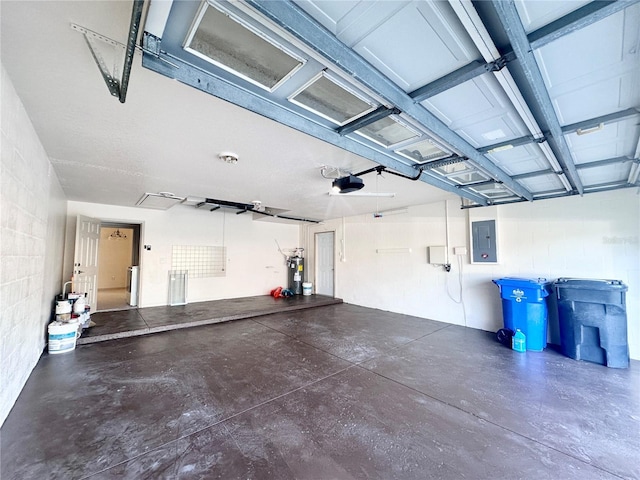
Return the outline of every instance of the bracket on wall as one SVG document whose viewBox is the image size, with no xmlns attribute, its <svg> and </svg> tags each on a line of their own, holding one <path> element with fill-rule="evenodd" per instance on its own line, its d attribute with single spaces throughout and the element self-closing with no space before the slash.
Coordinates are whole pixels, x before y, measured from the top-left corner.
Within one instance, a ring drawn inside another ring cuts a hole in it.
<svg viewBox="0 0 640 480">
<path fill-rule="evenodd" d="M 127 44 L 123 44 L 91 30 L 72 23 L 70 28 L 83 34 L 90 51 L 112 96 L 117 97 L 121 103 L 125 103 L 128 86 L 136 45 L 136 41 L 141 21 L 144 0 L 134 0 L 128 37 Z M 114 65 L 114 72 L 111 73 L 97 45 L 96 40 L 103 42 L 116 48 L 124 50 L 124 61 L 121 79 L 117 79 L 118 73 Z"/>
</svg>

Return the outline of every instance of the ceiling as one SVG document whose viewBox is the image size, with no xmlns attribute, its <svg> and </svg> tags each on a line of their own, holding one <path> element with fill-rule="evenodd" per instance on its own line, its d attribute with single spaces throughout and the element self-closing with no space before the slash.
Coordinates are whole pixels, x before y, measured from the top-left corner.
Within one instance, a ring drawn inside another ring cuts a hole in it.
<svg viewBox="0 0 640 480">
<path fill-rule="evenodd" d="M 528 1 L 303 1 L 190 2 L 4 1 L 0 3 L 2 61 L 70 200 L 128 206 L 134 206 L 145 193 L 171 192 L 193 206 L 208 198 L 248 204 L 256 200 L 285 216 L 319 220 L 395 209 L 460 196 L 467 207 L 543 199 L 637 186 L 640 158 L 640 2 Z M 363 174 L 365 196 L 329 195 L 332 179 L 348 172 L 359 173 L 380 165 L 386 170 Z M 133 30 L 139 48 L 133 53 L 129 81 L 121 79 L 128 38 L 136 7 L 142 11 L 139 31 Z M 234 165 L 219 159 L 220 152 L 234 152 L 239 160 Z M 127 91 L 124 104 L 111 94 Z M 103 76 L 112 76 L 111 93 Z M 100 68 L 93 55 L 104 60 Z"/>
</svg>

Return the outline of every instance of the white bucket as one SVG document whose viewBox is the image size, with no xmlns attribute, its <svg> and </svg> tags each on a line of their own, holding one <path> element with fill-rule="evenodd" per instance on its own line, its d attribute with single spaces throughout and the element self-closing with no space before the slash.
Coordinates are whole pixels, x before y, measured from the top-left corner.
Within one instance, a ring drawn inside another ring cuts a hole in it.
<svg viewBox="0 0 640 480">
<path fill-rule="evenodd" d="M 48 350 L 49 354 L 55 354 L 68 352 L 74 350 L 76 345 L 76 340 L 78 332 L 78 323 L 76 322 L 62 323 L 64 322 L 53 321 L 48 327 L 49 338 L 48 343 Z"/>
<path fill-rule="evenodd" d="M 312 293 L 312 287 L 313 287 L 312 283 L 309 283 L 306 282 L 302 283 L 302 288 L 303 296 L 310 296 Z"/>
<path fill-rule="evenodd" d="M 73 312 L 79 314 L 84 312 L 85 311 L 86 301 L 84 296 L 77 298 L 73 304 Z"/>
<path fill-rule="evenodd" d="M 69 300 L 61 300 L 56 302 L 55 314 L 56 313 L 58 315 L 71 313 L 72 309 L 72 306 Z"/>
</svg>

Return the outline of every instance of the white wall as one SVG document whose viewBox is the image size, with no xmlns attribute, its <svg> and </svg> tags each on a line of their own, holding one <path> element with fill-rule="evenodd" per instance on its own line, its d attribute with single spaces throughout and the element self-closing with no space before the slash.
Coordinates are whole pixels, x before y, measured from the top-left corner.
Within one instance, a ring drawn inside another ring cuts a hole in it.
<svg viewBox="0 0 640 480">
<path fill-rule="evenodd" d="M 5 419 L 44 349 L 46 336 L 46 327 L 52 317 L 54 298 L 61 288 L 62 259 L 65 225 L 66 199 L 57 178 L 10 79 L 2 66 L 1 79 L 1 156 L 0 227 L 1 237 L 0 260 L 1 271 L 0 286 L 0 426 Z"/>
<path fill-rule="evenodd" d="M 341 219 L 303 228 L 308 262 L 308 280 L 314 282 L 314 232 L 336 231 L 336 295 L 349 303 L 493 331 L 502 326 L 501 304 L 498 290 L 491 280 L 507 276 L 554 279 L 562 277 L 622 279 L 629 287 L 627 297 L 628 337 L 632 359 L 640 359 L 640 245 L 640 197 L 634 188 L 619 191 L 485 208 L 460 210 L 458 199 L 452 198 L 448 203 L 449 258 L 452 268 L 450 273 L 427 263 L 426 246 L 446 245 L 445 202 L 408 208 L 408 213 L 375 219 L 371 215 L 352 217 Z M 486 265 L 469 264 L 469 256 L 459 258 L 453 255 L 453 246 L 469 246 L 469 221 L 497 219 L 499 264 Z M 376 253 L 376 249 L 410 248 L 412 253 Z M 461 272 L 462 278 L 464 306 L 454 301 L 459 299 L 459 276 Z M 343 254 L 347 261 L 340 261 Z"/>
<path fill-rule="evenodd" d="M 285 286 L 287 272 L 283 256 L 278 252 L 275 240 L 284 248 L 299 246 L 299 226 L 252 220 L 251 214 L 238 215 L 234 212 L 199 210 L 192 206 L 177 205 L 165 211 L 77 202 L 68 202 L 67 241 L 65 248 L 65 278 L 70 278 L 73 259 L 75 220 L 77 215 L 84 215 L 110 222 L 141 224 L 141 245 L 151 245 L 151 251 L 142 249 L 140 254 L 141 284 L 139 307 L 166 305 L 168 301 L 168 273 L 171 268 L 172 245 L 227 246 L 227 275 L 223 277 L 199 278 L 188 279 L 188 303 L 211 300 L 268 294 L 275 286 Z"/>
</svg>

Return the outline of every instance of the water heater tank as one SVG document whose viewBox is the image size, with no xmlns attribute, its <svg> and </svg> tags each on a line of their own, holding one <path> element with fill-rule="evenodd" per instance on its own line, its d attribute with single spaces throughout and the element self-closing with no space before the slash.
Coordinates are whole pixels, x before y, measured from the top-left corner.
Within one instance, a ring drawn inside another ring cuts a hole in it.
<svg viewBox="0 0 640 480">
<path fill-rule="evenodd" d="M 302 284 L 304 281 L 304 258 L 297 256 L 292 257 L 288 257 L 287 261 L 288 273 L 288 288 L 292 291 L 297 295 L 301 295 L 303 292 Z"/>
</svg>

